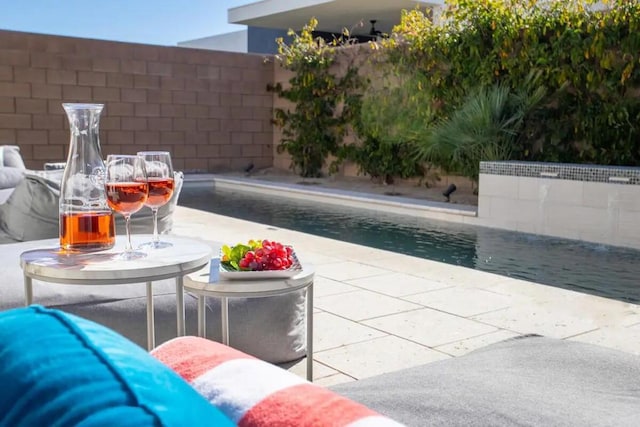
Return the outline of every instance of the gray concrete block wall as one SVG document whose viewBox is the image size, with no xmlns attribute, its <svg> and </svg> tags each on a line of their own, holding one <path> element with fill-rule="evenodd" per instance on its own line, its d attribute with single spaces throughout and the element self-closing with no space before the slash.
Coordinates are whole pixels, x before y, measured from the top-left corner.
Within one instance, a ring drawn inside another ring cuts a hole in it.
<svg viewBox="0 0 640 427">
<path fill-rule="evenodd" d="M 242 169 L 251 162 L 257 167 L 273 166 L 273 134 L 271 120 L 274 96 L 266 91 L 267 84 L 273 80 L 273 61 L 264 61 L 264 56 L 174 47 L 167 47 L 5 31 L 0 31 L 0 144 L 19 145 L 28 168 L 41 168 L 44 162 L 66 160 L 69 137 L 67 120 L 61 102 L 96 102 L 106 104 L 101 119 L 100 134 L 103 154 L 135 152 L 139 150 L 166 150 L 172 152 L 176 169 L 209 172 Z"/>
</svg>

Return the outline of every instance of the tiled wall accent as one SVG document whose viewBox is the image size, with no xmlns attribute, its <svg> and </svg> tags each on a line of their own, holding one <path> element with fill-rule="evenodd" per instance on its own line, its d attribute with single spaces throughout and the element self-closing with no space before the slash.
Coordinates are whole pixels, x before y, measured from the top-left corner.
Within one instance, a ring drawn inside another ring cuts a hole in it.
<svg viewBox="0 0 640 427">
<path fill-rule="evenodd" d="M 267 83 L 273 80 L 273 63 L 264 60 L 264 56 L 172 47 L 166 47 L 0 31 L 0 144 L 19 144 L 28 168 L 41 168 L 44 162 L 66 160 L 69 137 L 67 120 L 61 102 L 97 102 L 106 104 L 99 128 L 103 153 L 130 153 L 145 149 L 172 151 L 175 169 L 212 172 L 242 169 L 252 162 L 257 168 L 273 166 L 273 135 L 271 122 L 273 98 L 266 90 Z"/>
<path fill-rule="evenodd" d="M 621 184 L 640 185 L 640 168 L 611 166 L 588 165 L 553 163 L 523 162 L 517 162 L 506 161 L 502 162 L 480 162 L 480 173 L 485 174 L 514 176 L 527 177 L 536 177 L 554 179 L 561 179 L 577 181 L 602 182 L 608 182 Z"/>
<path fill-rule="evenodd" d="M 522 176 L 512 176 L 502 173 L 486 173 L 492 171 L 503 172 L 514 165 L 497 162 L 498 167 L 490 168 L 491 163 L 485 165 L 480 175 L 479 188 L 478 225 L 488 226 L 524 232 L 640 249 L 640 228 L 637 223 L 640 216 L 640 185 L 636 184 L 640 168 L 610 168 L 597 166 L 587 167 L 568 165 L 555 165 L 535 164 L 535 168 L 546 171 L 566 174 L 567 178 L 540 177 L 538 169 L 534 169 L 538 176 L 526 176 L 534 174 L 524 163 L 516 163 L 517 170 Z M 609 176 L 628 177 L 629 181 L 610 181 Z M 588 179 L 575 180 L 576 171 Z M 607 175 L 603 171 L 614 171 L 615 175 Z M 589 173 L 590 168 L 595 170 L 598 175 Z M 595 176 L 600 176 L 602 181 L 596 181 Z M 555 170 L 550 167 L 561 168 Z"/>
</svg>

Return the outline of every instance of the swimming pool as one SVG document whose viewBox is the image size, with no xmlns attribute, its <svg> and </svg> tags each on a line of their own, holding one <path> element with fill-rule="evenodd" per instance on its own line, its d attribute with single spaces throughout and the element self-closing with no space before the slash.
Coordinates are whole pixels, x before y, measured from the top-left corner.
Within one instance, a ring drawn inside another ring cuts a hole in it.
<svg viewBox="0 0 640 427">
<path fill-rule="evenodd" d="M 224 189 L 214 189 L 211 183 L 192 183 L 185 185 L 178 200 L 180 205 L 228 216 L 400 253 L 550 285 L 634 303 L 640 303 L 640 251 L 568 240 L 418 218 L 281 197 L 277 198 L 257 193 Z"/>
</svg>

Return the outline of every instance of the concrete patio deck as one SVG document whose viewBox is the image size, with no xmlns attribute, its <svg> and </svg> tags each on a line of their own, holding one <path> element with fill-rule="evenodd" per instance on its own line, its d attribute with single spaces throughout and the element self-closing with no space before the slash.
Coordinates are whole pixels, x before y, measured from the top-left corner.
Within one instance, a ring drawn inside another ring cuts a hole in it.
<svg viewBox="0 0 640 427">
<path fill-rule="evenodd" d="M 588 342 L 640 355 L 640 306 L 418 258 L 227 217 L 179 206 L 174 217 L 173 233 L 208 240 L 234 242 L 260 237 L 283 241 L 295 246 L 301 257 L 313 263 L 316 268 L 315 292 L 314 379 L 318 384 L 329 385 L 355 380 L 443 359 L 459 356 L 486 345 L 518 335 L 534 333 L 557 338 Z M 304 365 L 302 361 L 290 367 L 291 371 L 304 377 Z"/>
</svg>

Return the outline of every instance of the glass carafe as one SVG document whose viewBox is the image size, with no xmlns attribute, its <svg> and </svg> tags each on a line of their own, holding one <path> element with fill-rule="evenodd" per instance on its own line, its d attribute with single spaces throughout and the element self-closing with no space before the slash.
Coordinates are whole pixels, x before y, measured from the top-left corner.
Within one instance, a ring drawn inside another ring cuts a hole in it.
<svg viewBox="0 0 640 427">
<path fill-rule="evenodd" d="M 70 129 L 70 147 L 61 185 L 59 208 L 60 245 L 63 250 L 80 251 L 96 251 L 112 248 L 115 243 L 115 227 L 113 214 L 108 205 L 104 185 L 104 165 L 99 142 L 99 120 L 104 104 L 85 104 L 63 103 L 69 121 Z"/>
</svg>

